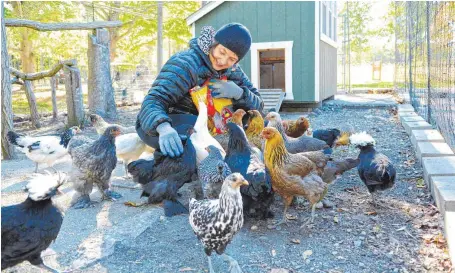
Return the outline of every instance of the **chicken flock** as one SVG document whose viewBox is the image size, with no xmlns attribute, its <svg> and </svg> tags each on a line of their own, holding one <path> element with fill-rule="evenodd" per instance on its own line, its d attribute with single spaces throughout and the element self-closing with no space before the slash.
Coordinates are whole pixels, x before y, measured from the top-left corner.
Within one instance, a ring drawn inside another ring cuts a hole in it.
<svg viewBox="0 0 455 273">
<path fill-rule="evenodd" d="M 72 166 L 68 175 L 62 175 L 54 169 L 55 173 L 38 174 L 27 184 L 28 198 L 22 203 L 2 208 L 2 270 L 25 261 L 52 272 L 57 272 L 44 264 L 40 255 L 57 236 L 63 221 L 63 213 L 52 204 L 51 198 L 59 192 L 58 188 L 66 181 L 71 182 L 78 197 L 72 205 L 72 209 L 83 209 L 96 205 L 89 197 L 95 185 L 100 192 L 103 200 L 116 200 L 123 197 L 110 188 L 110 179 L 119 159 L 124 163 L 125 176 L 142 186 L 141 197 L 146 197 L 149 204 L 162 204 L 165 215 L 169 217 L 180 214 L 189 214 L 189 222 L 195 234 L 202 244 L 208 259 L 209 271 L 213 272 L 210 256 L 214 251 L 230 263 L 230 272 L 242 272 L 235 259 L 225 253 L 226 247 L 243 226 L 244 218 L 259 219 L 277 218 L 271 229 L 288 222 L 288 211 L 295 197 L 303 197 L 310 203 L 311 213 L 308 223 L 314 222 L 316 204 L 324 199 L 332 184 L 347 171 L 356 167 L 360 178 L 371 195 L 373 207 L 378 205 L 377 192 L 392 188 L 395 182 L 396 172 L 389 158 L 375 149 L 375 140 L 366 132 L 343 131 L 335 128 L 311 130 L 309 120 L 302 116 L 296 120 L 282 120 L 279 113 L 272 111 L 263 116 L 259 111 L 238 109 L 226 126 L 226 133 L 212 137 L 207 127 L 207 108 L 200 102 L 198 118 L 194 126 L 185 125 L 178 131 L 187 133 L 181 136 L 184 149 L 182 156 L 175 158 L 168 157 L 148 146 L 139 137 L 133 128 L 108 123 L 96 114 L 90 115 L 90 120 L 99 136 L 96 140 L 83 135 L 78 127 L 71 127 L 59 135 L 27 136 L 12 131 L 7 134 L 9 142 L 17 147 L 36 164 L 36 173 L 40 164 L 44 163 L 53 168 L 54 163 L 68 154 L 72 160 Z M 191 199 L 187 206 L 180 198 L 179 190 L 185 183 L 194 183 L 200 190 L 199 200 Z M 360 150 L 358 158 L 332 158 L 333 149 L 344 145 L 352 145 Z M 270 208 L 279 195 L 284 206 L 282 215 L 276 217 Z M 246 114 L 246 124 L 241 123 Z"/>
</svg>

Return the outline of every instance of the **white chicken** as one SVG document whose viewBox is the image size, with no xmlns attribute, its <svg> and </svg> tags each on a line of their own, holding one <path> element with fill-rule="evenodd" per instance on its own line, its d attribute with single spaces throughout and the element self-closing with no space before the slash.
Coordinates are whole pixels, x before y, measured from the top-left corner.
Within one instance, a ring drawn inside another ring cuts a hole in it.
<svg viewBox="0 0 455 273">
<path fill-rule="evenodd" d="M 207 146 L 213 145 L 221 151 L 223 158 L 225 157 L 226 153 L 220 143 L 209 133 L 208 126 L 208 119 L 207 106 L 201 101 L 199 101 L 199 113 L 194 127 L 195 131 L 190 137 L 191 140 L 196 150 L 197 164 L 198 164 L 208 156 L 208 152 L 206 149 Z"/>
<path fill-rule="evenodd" d="M 19 148 L 27 157 L 35 163 L 35 174 L 38 170 L 38 165 L 41 163 L 46 163 L 50 167 L 56 171 L 53 167 L 54 163 L 68 154 L 67 149 L 67 145 L 73 136 L 81 131 L 78 126 L 75 126 L 65 130 L 62 134 L 58 135 L 37 136 L 35 137 L 16 133 L 10 130 L 7 134 L 8 141 Z"/>
<path fill-rule="evenodd" d="M 117 158 L 122 160 L 124 165 L 125 171 L 125 177 L 129 177 L 127 169 L 127 165 L 131 162 L 136 160 L 140 158 L 143 153 L 153 154 L 154 149 L 143 142 L 140 138 L 137 133 L 129 133 L 118 136 L 115 140 Z"/>
</svg>

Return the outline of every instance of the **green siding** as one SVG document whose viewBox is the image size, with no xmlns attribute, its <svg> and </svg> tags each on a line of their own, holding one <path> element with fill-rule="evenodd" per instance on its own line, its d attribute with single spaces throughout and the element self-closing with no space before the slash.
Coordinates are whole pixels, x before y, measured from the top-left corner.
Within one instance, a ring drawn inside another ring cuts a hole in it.
<svg viewBox="0 0 455 273">
<path fill-rule="evenodd" d="M 202 27 L 206 25 L 210 25 L 217 29 L 223 25 L 230 22 L 238 22 L 243 24 L 248 27 L 252 35 L 253 42 L 294 41 L 293 48 L 293 87 L 294 101 L 299 102 L 311 102 L 315 101 L 314 93 L 315 83 L 314 79 L 315 77 L 314 66 L 315 62 L 314 49 L 315 45 L 314 34 L 315 22 L 314 9 L 314 2 L 285 1 L 256 2 L 254 1 L 226 1 L 197 21 L 195 26 L 196 36 L 198 36 Z M 251 60 L 251 53 L 248 53 L 240 63 L 242 68 L 249 77 L 251 74 L 250 64 Z"/>
</svg>

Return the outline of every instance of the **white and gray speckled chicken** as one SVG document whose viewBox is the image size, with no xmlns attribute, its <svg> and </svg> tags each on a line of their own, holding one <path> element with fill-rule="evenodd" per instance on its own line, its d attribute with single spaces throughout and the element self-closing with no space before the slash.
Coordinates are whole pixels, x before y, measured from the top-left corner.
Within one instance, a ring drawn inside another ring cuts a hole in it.
<svg viewBox="0 0 455 273">
<path fill-rule="evenodd" d="M 211 145 L 206 148 L 209 154 L 205 159 L 201 161 L 200 165 L 198 167 L 198 174 L 201 184 L 203 192 L 204 198 L 213 199 L 218 197 L 222 186 L 225 179 L 231 172 L 229 166 L 224 162 L 223 157 L 220 150 L 213 145 Z"/>
<path fill-rule="evenodd" d="M 230 272 L 242 272 L 236 260 L 224 253 L 227 246 L 231 241 L 235 235 L 241 228 L 244 223 L 242 197 L 240 191 L 240 187 L 244 185 L 248 186 L 248 182 L 244 179 L 242 175 L 238 173 L 233 173 L 227 177 L 223 183 L 219 199 L 203 200 L 198 201 L 194 199 L 190 199 L 189 211 L 190 209 L 189 221 L 192 228 L 197 237 L 202 243 L 206 254 L 208 258 L 210 273 L 214 272 L 212 267 L 210 255 L 214 250 L 218 255 L 222 255 L 230 264 Z"/>
<path fill-rule="evenodd" d="M 92 191 L 94 183 L 98 187 L 102 195 L 102 199 L 108 199 L 115 200 L 122 196 L 117 193 L 109 190 L 111 175 L 116 166 L 117 162 L 115 142 L 115 138 L 122 133 L 118 126 L 110 126 L 105 131 L 97 140 L 94 140 L 77 138 L 70 142 L 68 146 L 68 152 L 71 156 L 73 161 L 70 175 L 70 179 L 73 183 L 75 191 L 81 194 L 77 201 L 73 204 L 73 208 L 79 209 L 89 207 L 94 204 L 90 199 L 89 195 Z"/>
</svg>

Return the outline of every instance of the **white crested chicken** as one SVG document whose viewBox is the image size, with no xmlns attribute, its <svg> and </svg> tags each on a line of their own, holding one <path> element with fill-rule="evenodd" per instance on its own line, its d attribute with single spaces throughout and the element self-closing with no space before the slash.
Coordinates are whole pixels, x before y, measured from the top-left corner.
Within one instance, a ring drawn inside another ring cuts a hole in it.
<svg viewBox="0 0 455 273">
<path fill-rule="evenodd" d="M 286 212 L 294 197 L 295 196 L 303 196 L 309 201 L 312 207 L 311 222 L 314 218 L 315 206 L 326 194 L 328 187 L 319 175 L 316 164 L 309 159 L 302 153 L 291 154 L 287 150 L 282 136 L 276 128 L 267 127 L 263 130 L 262 135 L 265 139 L 265 145 L 264 154 L 265 164 L 269 171 L 272 179 L 272 189 L 282 197 L 285 205 L 282 220 L 278 222 L 275 226 L 286 223 Z"/>
<path fill-rule="evenodd" d="M 197 164 L 199 165 L 201 161 L 205 159 L 209 155 L 205 147 L 212 145 L 218 148 L 222 154 L 224 159 L 226 152 L 220 144 L 210 133 L 207 126 L 208 119 L 207 106 L 201 101 L 199 101 L 199 113 L 194 127 L 195 131 L 191 136 L 191 140 L 196 150 Z"/>
<path fill-rule="evenodd" d="M 376 206 L 375 195 L 375 191 L 383 191 L 393 187 L 395 182 L 396 175 L 396 171 L 390 159 L 385 155 L 376 151 L 375 146 L 376 143 L 372 136 L 364 132 L 353 134 L 350 138 L 350 143 L 361 150 L 359 156 L 360 162 L 357 167 L 359 175 L 361 179 L 367 187 L 370 194 L 371 194 L 373 205 Z"/>
<path fill-rule="evenodd" d="M 68 154 L 67 149 L 68 144 L 72 137 L 82 131 L 76 126 L 66 129 L 61 135 L 33 136 L 28 136 L 10 131 L 7 134 L 8 141 L 12 144 L 20 148 L 21 151 L 31 160 L 36 163 L 35 174 L 38 170 L 38 164 L 45 163 L 56 171 L 53 167 L 54 163 Z"/>
<path fill-rule="evenodd" d="M 244 222 L 242 198 L 240 191 L 240 187 L 244 185 L 248 187 L 248 182 L 244 179 L 242 175 L 238 173 L 233 173 L 224 180 L 221 191 L 219 195 L 219 199 L 205 199 L 199 201 L 195 199 L 190 199 L 189 209 L 190 213 L 189 218 L 189 222 L 194 232 L 204 247 L 204 250 L 208 258 L 209 272 L 214 273 L 210 256 L 214 250 L 219 255 L 223 255 L 226 261 L 230 262 L 230 272 L 242 272 L 241 268 L 236 260 L 224 253 L 227 246 L 231 241 L 235 235 L 241 228 Z"/>
</svg>

